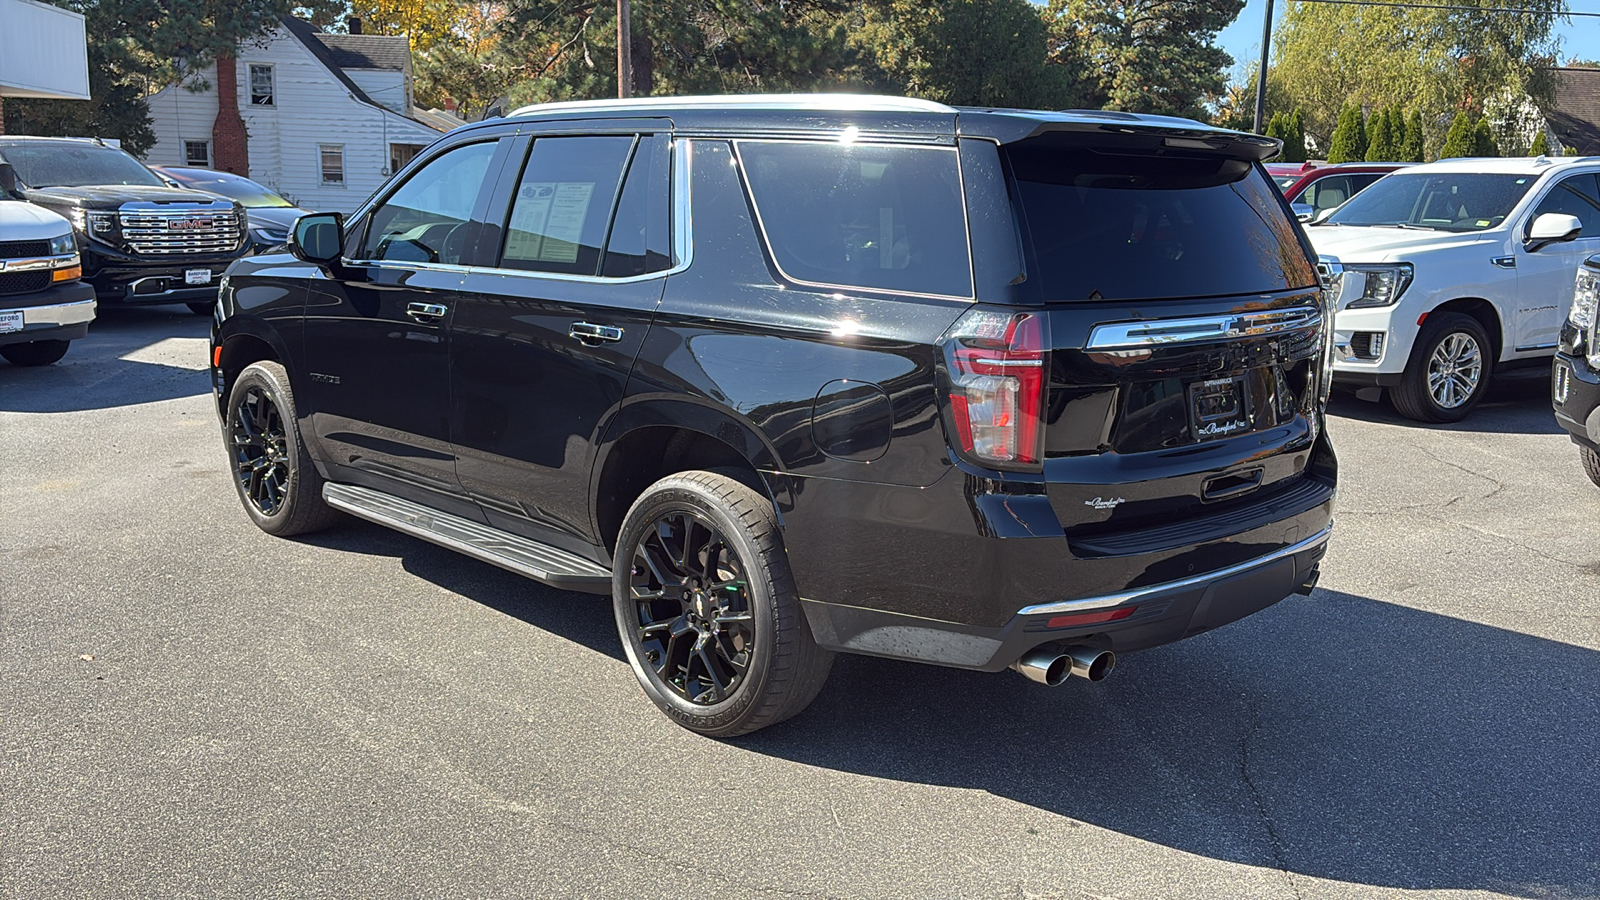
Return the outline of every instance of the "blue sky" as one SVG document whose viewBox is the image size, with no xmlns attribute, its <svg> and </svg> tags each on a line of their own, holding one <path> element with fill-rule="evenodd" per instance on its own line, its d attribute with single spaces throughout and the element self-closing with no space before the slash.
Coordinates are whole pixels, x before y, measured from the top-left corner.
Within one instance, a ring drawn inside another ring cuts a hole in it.
<svg viewBox="0 0 1600 900">
<path fill-rule="evenodd" d="M 1266 0 L 1249 0 L 1234 23 L 1219 33 L 1218 44 L 1235 58 L 1235 69 L 1231 74 L 1242 74 L 1242 65 L 1247 61 L 1259 58 L 1263 12 Z M 1570 24 L 1558 24 L 1557 31 L 1561 39 L 1561 60 L 1564 63 L 1572 59 L 1600 60 L 1600 18 L 1573 18 Z M 1591 0 L 1586 5 L 1569 4 L 1575 11 L 1600 12 L 1600 5 Z M 1285 4 L 1282 0 L 1274 0 L 1274 17 L 1281 17 Z M 1516 6 L 1515 1 L 1499 5 Z"/>
</svg>

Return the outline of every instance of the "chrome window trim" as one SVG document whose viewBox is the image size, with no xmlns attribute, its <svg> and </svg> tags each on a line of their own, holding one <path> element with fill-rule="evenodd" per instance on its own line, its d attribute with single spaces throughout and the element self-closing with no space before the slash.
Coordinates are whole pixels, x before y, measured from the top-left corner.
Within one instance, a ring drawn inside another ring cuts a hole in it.
<svg viewBox="0 0 1600 900">
<path fill-rule="evenodd" d="M 1098 324 L 1092 329 L 1085 349 L 1091 351 L 1147 347 L 1268 335 L 1307 327 L 1321 322 L 1324 313 L 1315 307 L 1299 306 L 1286 309 L 1227 315 L 1145 320 L 1132 322 Z"/>
<path fill-rule="evenodd" d="M 509 118 L 546 114 L 589 111 L 602 112 L 619 112 L 633 110 L 663 110 L 722 109 L 863 112 L 933 112 L 953 115 L 959 111 L 953 107 L 930 100 L 889 96 L 840 93 L 828 94 L 808 94 L 671 96 L 617 99 L 566 101 L 524 106 L 512 112 Z"/>
<path fill-rule="evenodd" d="M 692 142 L 686 139 L 673 140 L 674 155 L 670 188 L 673 211 L 672 250 L 675 264 L 664 270 L 631 276 L 617 277 L 546 272 L 499 266 L 467 266 L 451 264 L 376 260 L 347 260 L 348 265 L 403 271 L 433 271 L 464 274 L 485 274 L 577 283 L 606 284 L 630 284 L 665 278 L 685 271 L 693 262 L 693 237 L 691 208 Z"/>
<path fill-rule="evenodd" d="M 1289 558 L 1327 543 L 1330 539 L 1333 526 L 1329 525 L 1312 537 L 1262 556 L 1218 570 L 1178 580 L 1112 594 L 1029 606 L 1018 611 L 1017 616 L 1053 615 L 1119 606 L 1164 593 L 1197 587 L 1247 572 Z"/>
<path fill-rule="evenodd" d="M 765 251 L 783 279 L 797 285 L 820 288 L 836 293 L 856 292 L 926 299 L 962 301 L 969 303 L 976 303 L 976 281 L 964 181 L 960 170 L 959 147 L 954 145 L 935 145 L 904 142 L 884 142 L 874 146 L 901 146 L 911 149 L 956 153 L 956 165 L 963 218 L 964 237 L 968 254 L 969 292 L 965 295 L 918 292 L 866 286 L 812 281 L 798 278 L 785 271 L 773 250 L 773 246 L 745 170 L 740 147 L 745 144 L 766 143 L 795 144 L 817 144 L 825 141 L 772 138 L 733 138 L 728 140 L 732 148 L 734 162 L 754 215 L 756 228 Z"/>
<path fill-rule="evenodd" d="M 10 259 L 0 259 L 0 272 L 19 272 L 45 270 L 59 268 L 68 268 L 80 264 L 80 256 L 76 253 L 51 256 Z"/>
</svg>

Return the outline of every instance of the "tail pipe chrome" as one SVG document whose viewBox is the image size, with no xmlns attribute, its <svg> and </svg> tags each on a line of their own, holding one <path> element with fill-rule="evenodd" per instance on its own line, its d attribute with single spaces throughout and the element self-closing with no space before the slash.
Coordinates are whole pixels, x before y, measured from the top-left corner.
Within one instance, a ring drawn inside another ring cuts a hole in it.
<svg viewBox="0 0 1600 900">
<path fill-rule="evenodd" d="M 1033 681 L 1050 686 L 1058 685 L 1071 676 L 1081 677 L 1091 681 L 1102 681 L 1115 668 L 1116 658 L 1112 651 L 1084 646 L 1065 647 L 1047 644 L 1036 648 L 1023 655 L 1011 668 Z"/>
</svg>

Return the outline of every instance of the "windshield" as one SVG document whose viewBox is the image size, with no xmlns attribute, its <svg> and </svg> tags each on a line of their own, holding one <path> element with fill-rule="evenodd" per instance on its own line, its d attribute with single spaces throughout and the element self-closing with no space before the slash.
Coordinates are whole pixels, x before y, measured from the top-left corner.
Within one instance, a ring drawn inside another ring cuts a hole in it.
<svg viewBox="0 0 1600 900">
<path fill-rule="evenodd" d="M 132 156 L 119 149 L 83 142 L 48 141 L 37 144 L 14 144 L 0 147 L 0 155 L 14 166 L 21 181 L 30 188 L 122 185 L 165 186 L 161 180 Z"/>
<path fill-rule="evenodd" d="M 1331 225 L 1414 227 L 1456 232 L 1478 231 L 1499 225 L 1538 179 L 1536 175 L 1470 173 L 1408 174 L 1395 173 L 1383 178 L 1351 199 L 1326 221 Z"/>
<path fill-rule="evenodd" d="M 237 201 L 246 208 L 287 208 L 293 205 L 285 198 L 248 179 L 218 177 L 214 178 L 173 176 L 188 187 L 216 194 Z"/>
</svg>

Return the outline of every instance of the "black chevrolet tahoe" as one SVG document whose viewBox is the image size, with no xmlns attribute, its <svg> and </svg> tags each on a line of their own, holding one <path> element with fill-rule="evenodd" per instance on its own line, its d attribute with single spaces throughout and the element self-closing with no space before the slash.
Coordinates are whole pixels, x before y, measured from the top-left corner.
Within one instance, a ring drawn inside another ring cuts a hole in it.
<svg viewBox="0 0 1600 900">
<path fill-rule="evenodd" d="M 1103 678 L 1120 654 L 1203 633 L 1312 587 L 1330 534 L 1337 465 L 1323 422 L 1332 352 L 1324 273 L 1261 164 L 1278 142 L 1178 119 L 1112 113 L 961 109 L 900 98 L 794 96 L 607 101 L 544 105 L 456 130 L 428 149 L 353 215 L 315 214 L 298 220 L 285 253 L 241 259 L 226 273 L 213 335 L 213 385 L 244 510 L 266 532 L 286 536 L 328 526 L 342 511 L 560 587 L 612 596 L 621 643 L 645 694 L 678 723 L 712 737 L 748 733 L 806 708 L 840 650 L 991 672 L 1011 668 L 1040 683 Z"/>
<path fill-rule="evenodd" d="M 1600 327 L 1600 254 L 1586 259 L 1577 269 L 1573 301 L 1559 335 L 1557 353 L 1553 361 L 1551 389 L 1555 417 L 1577 447 L 1581 464 L 1590 481 L 1600 487 Z"/>
<path fill-rule="evenodd" d="M 13 166 L 23 198 L 68 218 L 76 234 L 85 281 L 92 285 L 100 303 L 186 303 L 196 314 L 212 314 L 220 276 L 230 262 L 249 252 L 244 211 L 237 203 L 205 192 L 173 188 L 124 150 L 90 139 L 0 136 L 0 161 Z"/>
</svg>

